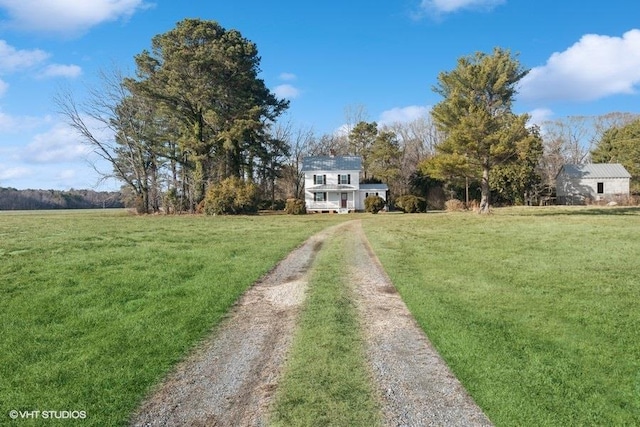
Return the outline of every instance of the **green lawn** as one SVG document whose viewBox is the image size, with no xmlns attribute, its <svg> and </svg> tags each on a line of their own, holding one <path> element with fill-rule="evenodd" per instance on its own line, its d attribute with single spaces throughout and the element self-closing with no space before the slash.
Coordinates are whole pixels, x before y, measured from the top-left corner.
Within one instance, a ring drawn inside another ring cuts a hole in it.
<svg viewBox="0 0 640 427">
<path fill-rule="evenodd" d="M 415 317 L 456 374 L 493 422 L 499 425 L 573 425 L 640 425 L 640 209 L 626 209 L 553 208 L 501 209 L 486 217 L 470 213 L 407 215 L 380 215 L 364 222 L 365 230 L 381 261 Z"/>
<path fill-rule="evenodd" d="M 0 213 L 0 324 L 2 328 L 0 343 L 0 425 L 42 425 L 44 419 L 18 420 L 10 424 L 9 411 L 86 411 L 86 419 L 77 422 L 88 426 L 125 425 L 131 412 L 150 387 L 212 329 L 245 289 L 312 233 L 341 220 L 346 216 L 263 216 L 241 217 L 158 216 L 136 217 L 117 211 L 60 212 Z M 67 425 L 68 421 L 47 420 L 46 425 Z"/>
<path fill-rule="evenodd" d="M 493 422 L 500 425 L 640 425 L 640 215 L 639 209 L 536 208 L 498 210 L 488 218 L 473 214 L 359 215 L 376 252 L 413 313 L 443 356 Z M 240 294 L 254 281 L 307 236 L 333 223 L 357 217 L 344 215 L 224 217 L 162 216 L 135 217 L 117 211 L 0 213 L 0 425 L 42 425 L 44 420 L 9 420 L 9 411 L 86 411 L 87 417 L 74 425 L 123 425 L 147 390 L 214 327 Z M 346 294 L 341 294 L 337 271 L 342 250 L 339 241 L 321 256 L 309 303 L 321 308 L 310 315 L 337 320 L 339 330 L 356 331 Z M 345 345 L 337 339 L 328 339 L 322 349 Z M 319 318 L 307 317 L 301 324 L 317 328 Z M 46 420 L 47 425 L 69 425 L 67 421 Z M 311 329 L 310 342 L 325 332 Z M 363 382 L 353 390 L 367 390 Z M 337 388 L 337 396 L 350 390 Z"/>
</svg>

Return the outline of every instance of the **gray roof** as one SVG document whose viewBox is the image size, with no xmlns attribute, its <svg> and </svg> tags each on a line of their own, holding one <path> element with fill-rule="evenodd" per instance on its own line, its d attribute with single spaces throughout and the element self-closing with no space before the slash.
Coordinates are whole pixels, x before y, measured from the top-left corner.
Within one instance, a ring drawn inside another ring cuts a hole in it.
<svg viewBox="0 0 640 427">
<path fill-rule="evenodd" d="M 316 185 L 307 187 L 308 190 L 313 191 L 333 191 L 346 190 L 350 190 L 352 191 L 356 189 L 355 186 L 351 185 L 347 185 L 341 184 L 343 185 Z"/>
<path fill-rule="evenodd" d="M 360 184 L 360 190 L 380 190 L 384 191 L 388 190 L 388 188 L 387 184 L 379 183 L 374 183 L 372 184 Z"/>
<path fill-rule="evenodd" d="M 322 171 L 345 170 L 351 171 L 355 170 L 360 171 L 362 163 L 361 157 L 357 156 L 314 156 L 312 157 L 307 157 L 303 158 L 303 162 L 302 171 Z"/>
<path fill-rule="evenodd" d="M 563 165 L 559 173 L 560 174 L 564 174 L 570 177 L 589 178 L 597 179 L 598 178 L 631 178 L 630 173 L 620 164 L 604 164 L 567 164 Z"/>
</svg>

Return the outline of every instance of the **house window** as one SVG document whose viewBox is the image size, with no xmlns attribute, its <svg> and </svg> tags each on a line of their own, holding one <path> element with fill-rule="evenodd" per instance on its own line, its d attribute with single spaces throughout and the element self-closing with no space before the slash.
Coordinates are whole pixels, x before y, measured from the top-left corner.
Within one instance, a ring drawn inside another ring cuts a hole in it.
<svg viewBox="0 0 640 427">
<path fill-rule="evenodd" d="M 325 185 L 326 183 L 326 175 L 314 175 L 314 184 L 317 185 Z"/>
<path fill-rule="evenodd" d="M 604 182 L 598 182 L 597 185 L 597 194 L 604 194 Z"/>
<path fill-rule="evenodd" d="M 314 195 L 314 201 L 319 202 L 323 202 L 327 200 L 327 193 L 325 192 L 315 192 Z"/>
<path fill-rule="evenodd" d="M 346 174 L 348 175 L 339 175 L 339 184 L 344 185 L 350 185 L 350 175 Z"/>
</svg>

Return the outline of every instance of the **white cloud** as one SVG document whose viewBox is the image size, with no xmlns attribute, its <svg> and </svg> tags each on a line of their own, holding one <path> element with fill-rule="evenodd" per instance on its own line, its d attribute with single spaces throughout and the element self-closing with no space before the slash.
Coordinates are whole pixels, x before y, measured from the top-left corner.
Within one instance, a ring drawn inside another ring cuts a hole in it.
<svg viewBox="0 0 640 427">
<path fill-rule="evenodd" d="M 0 132 L 6 132 L 11 130 L 14 129 L 15 125 L 15 119 L 11 116 L 0 112 Z"/>
<path fill-rule="evenodd" d="M 144 0 L 10 0 L 0 0 L 0 8 L 5 9 L 11 20 L 8 25 L 11 27 L 23 30 L 32 30 L 40 32 L 53 32 L 67 34 L 72 34 L 85 31 L 90 28 L 103 22 L 129 18 L 138 10 L 150 7 Z"/>
<path fill-rule="evenodd" d="M 540 125 L 544 122 L 550 119 L 554 114 L 552 110 L 545 108 L 538 108 L 529 112 L 530 118 L 529 123 L 531 124 Z"/>
<path fill-rule="evenodd" d="M 422 0 L 421 5 L 421 9 L 427 12 L 439 14 L 453 13 L 465 9 L 474 9 L 489 10 L 498 5 L 505 3 L 506 0 Z"/>
<path fill-rule="evenodd" d="M 428 115 L 431 108 L 424 106 L 414 106 L 398 107 L 382 112 L 378 121 L 380 125 L 385 125 L 396 123 L 410 122 L 426 116 Z"/>
<path fill-rule="evenodd" d="M 31 173 L 30 169 L 23 167 L 11 167 L 5 164 L 0 164 L 0 180 L 7 180 L 23 178 L 29 176 Z"/>
<path fill-rule="evenodd" d="M 0 79 L 0 97 L 1 97 L 5 94 L 8 89 L 9 85 L 7 83 Z M 0 130 L 2 127 L 2 123 L 1 125 L 2 117 L 1 112 L 0 114 Z"/>
<path fill-rule="evenodd" d="M 59 187 L 65 187 L 69 188 L 74 187 L 79 178 L 78 171 L 74 169 L 65 169 L 57 172 L 54 178 L 57 182 Z"/>
<path fill-rule="evenodd" d="M 282 84 L 274 88 L 274 92 L 277 97 L 282 98 L 294 99 L 300 95 L 300 90 L 295 87 L 289 84 Z"/>
<path fill-rule="evenodd" d="M 82 71 L 81 67 L 75 65 L 71 65 L 51 64 L 46 67 L 40 75 L 40 77 L 46 78 L 55 77 L 75 78 L 81 75 Z"/>
<path fill-rule="evenodd" d="M 280 74 L 279 78 L 284 81 L 292 81 L 297 79 L 297 76 L 294 74 L 285 72 Z"/>
<path fill-rule="evenodd" d="M 38 49 L 28 50 L 19 50 L 8 44 L 4 40 L 0 40 L 0 74 L 14 73 L 37 67 L 40 69 L 50 56 L 47 52 Z M 42 78 L 59 77 L 75 78 L 81 75 L 82 71 L 81 67 L 74 65 L 50 64 L 39 71 L 38 76 Z M 0 97 L 8 86 L 4 81 L 0 80 Z"/>
<path fill-rule="evenodd" d="M 27 116 L 14 116 L 5 114 L 0 111 L 0 133 L 15 133 L 23 131 L 34 128 L 42 124 L 47 121 L 46 117 L 45 119 Z"/>
<path fill-rule="evenodd" d="M 337 128 L 333 131 L 333 135 L 336 137 L 345 137 L 349 135 L 353 126 L 348 124 L 343 124 Z"/>
<path fill-rule="evenodd" d="M 522 79 L 519 92 L 523 100 L 591 101 L 612 95 L 635 93 L 636 86 L 640 83 L 640 30 L 635 29 L 625 33 L 621 38 L 594 34 L 585 35 L 576 43 L 565 51 L 553 53 L 544 66 L 534 68 Z"/>
<path fill-rule="evenodd" d="M 33 140 L 27 146 L 23 151 L 21 156 L 24 161 L 30 163 L 59 163 L 75 161 L 86 158 L 92 150 L 86 145 L 81 143 L 77 134 L 73 129 L 63 124 L 57 124 L 48 131 L 34 136 Z"/>
<path fill-rule="evenodd" d="M 57 177 L 62 180 L 69 180 L 75 178 L 77 175 L 77 171 L 73 169 L 64 169 L 66 170 L 62 170 L 58 173 Z"/>
<path fill-rule="evenodd" d="M 47 59 L 50 55 L 43 51 L 38 49 L 30 50 L 19 50 L 7 44 L 5 40 L 0 40 L 0 72 L 13 72 L 32 67 L 41 63 Z"/>
</svg>

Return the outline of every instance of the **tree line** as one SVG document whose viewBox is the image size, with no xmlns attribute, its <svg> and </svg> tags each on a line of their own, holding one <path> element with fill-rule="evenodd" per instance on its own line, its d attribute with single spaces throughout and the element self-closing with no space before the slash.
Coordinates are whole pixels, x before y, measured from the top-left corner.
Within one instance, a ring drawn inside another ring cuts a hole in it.
<svg viewBox="0 0 640 427">
<path fill-rule="evenodd" d="M 33 189 L 19 190 L 12 188 L 6 188 L 0 187 L 0 210 L 29 210 L 52 209 L 85 209 L 108 208 L 120 208 L 124 207 L 121 193 L 117 192 L 98 192 L 91 190 L 76 190 L 72 189 L 68 191 L 50 190 L 37 190 Z"/>
<path fill-rule="evenodd" d="M 479 212 L 488 212 L 491 203 L 532 204 L 553 196 L 555 176 L 563 163 L 582 163 L 592 161 L 616 161 L 626 165 L 638 182 L 638 115 L 615 113 L 594 118 L 572 117 L 531 126 L 529 114 L 515 114 L 512 109 L 519 81 L 527 74 L 515 55 L 501 48 L 460 58 L 455 69 L 441 73 L 433 90 L 443 98 L 428 114 L 413 121 L 381 126 L 367 118 L 362 106 L 346 111 L 346 124 L 340 132 L 318 136 L 311 128 L 297 128 L 282 118 L 289 101 L 277 98 L 258 76 L 260 60 L 256 46 L 235 30 L 227 30 L 214 21 L 187 19 L 178 23 L 174 29 L 153 38 L 150 51 L 145 50 L 135 57 L 136 69 L 134 78 L 116 71 L 101 74 L 101 87 L 92 89 L 82 103 L 69 92 L 61 92 L 56 99 L 61 112 L 91 147 L 113 167 L 107 174 L 119 179 L 140 213 L 160 212 L 243 212 L 259 207 L 281 207 L 283 198 L 304 199 L 302 157 L 309 155 L 360 155 L 363 160 L 363 180 L 385 182 L 391 190 L 391 204 L 399 196 L 410 194 L 423 197 L 434 207 L 441 207 L 445 199 L 479 200 Z"/>
</svg>

